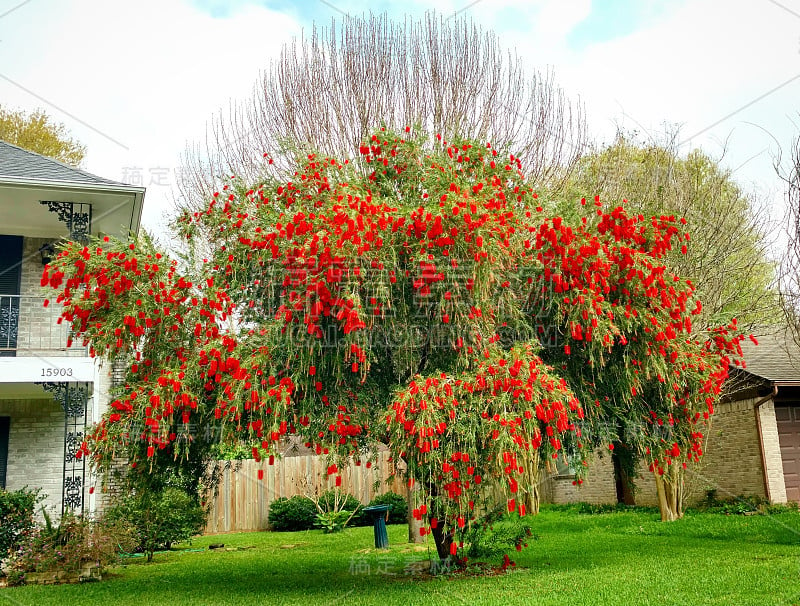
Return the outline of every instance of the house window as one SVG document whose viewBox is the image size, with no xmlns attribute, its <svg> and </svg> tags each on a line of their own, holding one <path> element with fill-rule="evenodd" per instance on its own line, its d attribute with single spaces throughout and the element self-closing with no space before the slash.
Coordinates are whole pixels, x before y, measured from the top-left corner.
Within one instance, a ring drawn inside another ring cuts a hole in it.
<svg viewBox="0 0 800 606">
<path fill-rule="evenodd" d="M 556 472 L 556 476 L 559 477 L 570 478 L 575 476 L 575 470 L 566 463 L 562 457 L 555 460 Z"/>
<path fill-rule="evenodd" d="M 8 450 L 10 427 L 10 417 L 0 417 L 0 488 L 6 488 L 6 479 L 8 455 Z"/>
</svg>

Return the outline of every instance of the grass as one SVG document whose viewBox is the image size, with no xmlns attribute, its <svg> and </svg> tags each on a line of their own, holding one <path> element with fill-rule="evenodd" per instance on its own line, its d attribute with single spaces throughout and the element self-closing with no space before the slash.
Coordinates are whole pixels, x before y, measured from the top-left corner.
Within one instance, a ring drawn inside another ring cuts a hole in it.
<svg viewBox="0 0 800 606">
<path fill-rule="evenodd" d="M 549 605 L 658 604 L 749 605 L 800 604 L 800 515 L 794 511 L 771 516 L 729 516 L 689 512 L 683 520 L 668 524 L 661 523 L 656 512 L 636 511 L 587 515 L 561 508 L 548 508 L 532 521 L 539 539 L 516 557 L 517 569 L 501 576 L 442 576 L 431 578 L 409 573 L 415 562 L 429 558 L 426 546 L 420 551 L 406 543 L 406 526 L 389 526 L 390 550 L 382 553 L 372 549 L 372 529 L 354 528 L 332 536 L 317 531 L 290 533 L 247 533 L 201 537 L 185 548 L 157 554 L 150 565 L 138 557 L 110 570 L 106 580 L 94 584 L 0 589 L 0 603 L 37 605 L 190 604 L 378 604 L 382 606 L 416 604 L 545 604 Z M 237 550 L 207 550 L 209 544 L 219 542 Z"/>
</svg>

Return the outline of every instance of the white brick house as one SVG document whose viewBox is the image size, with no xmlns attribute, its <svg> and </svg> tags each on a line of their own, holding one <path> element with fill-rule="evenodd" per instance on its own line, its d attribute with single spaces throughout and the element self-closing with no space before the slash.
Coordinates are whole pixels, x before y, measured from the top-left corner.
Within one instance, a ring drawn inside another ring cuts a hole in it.
<svg viewBox="0 0 800 606">
<path fill-rule="evenodd" d="M 38 486 L 47 497 L 44 505 L 58 516 L 66 507 L 81 512 L 94 511 L 95 501 L 87 463 L 74 455 L 82 440 L 85 427 L 96 421 L 107 402 L 106 394 L 110 384 L 109 364 L 90 358 L 86 347 L 69 341 L 68 326 L 57 323 L 60 308 L 53 303 L 44 307 L 45 292 L 40 283 L 43 265 L 52 253 L 51 245 L 62 239 L 84 240 L 90 235 L 105 234 L 123 236 L 138 231 L 145 189 L 107 180 L 0 141 L 0 486 L 9 490 Z"/>
</svg>

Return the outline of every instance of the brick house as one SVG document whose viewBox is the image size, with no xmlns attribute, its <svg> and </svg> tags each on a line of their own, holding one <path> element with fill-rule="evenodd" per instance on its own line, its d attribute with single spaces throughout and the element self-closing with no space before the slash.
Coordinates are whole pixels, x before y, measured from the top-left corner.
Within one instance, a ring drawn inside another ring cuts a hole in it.
<svg viewBox="0 0 800 606">
<path fill-rule="evenodd" d="M 728 396 L 716 407 L 701 464 L 690 467 L 686 480 L 689 503 L 702 499 L 708 490 L 715 490 L 718 498 L 728 498 L 740 495 L 757 496 L 774 503 L 800 502 L 800 348 L 785 332 L 772 331 L 758 339 L 758 347 L 748 340 L 742 345 L 747 368 L 734 370 L 728 386 Z M 589 476 L 582 487 L 574 487 L 568 470 L 548 476 L 543 482 L 542 495 L 544 501 L 558 503 L 583 501 L 594 503 L 615 503 L 619 501 L 611 459 L 607 454 L 596 453 L 589 462 Z M 656 486 L 646 469 L 637 479 L 636 503 L 642 505 L 657 505 Z"/>
<path fill-rule="evenodd" d="M 89 235 L 109 234 L 124 237 L 138 231 L 145 189 L 104 179 L 0 141 L 0 486 L 9 490 L 38 486 L 47 497 L 43 505 L 58 516 L 66 508 L 81 512 L 95 510 L 95 497 L 88 488 L 94 484 L 85 461 L 74 455 L 82 442 L 85 427 L 96 421 L 107 402 L 106 394 L 110 384 L 110 365 L 89 357 L 87 348 L 69 339 L 68 326 L 57 323 L 60 307 L 53 302 L 45 308 L 43 290 L 40 284 L 43 266 L 53 253 L 52 245 L 64 238 L 85 242 Z"/>
</svg>

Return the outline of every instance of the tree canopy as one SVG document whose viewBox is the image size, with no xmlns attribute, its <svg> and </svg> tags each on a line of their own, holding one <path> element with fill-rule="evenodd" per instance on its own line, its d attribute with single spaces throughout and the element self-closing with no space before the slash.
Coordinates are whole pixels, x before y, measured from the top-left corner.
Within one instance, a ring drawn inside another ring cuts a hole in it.
<svg viewBox="0 0 800 606">
<path fill-rule="evenodd" d="M 721 167 L 720 163 L 698 149 L 681 157 L 670 141 L 641 143 L 632 135 L 619 134 L 614 142 L 596 152 L 584 155 L 577 164 L 563 200 L 598 194 L 611 205 L 627 200 L 628 211 L 652 215 L 672 215 L 686 218 L 692 227 L 692 240 L 685 242 L 687 254 L 676 248 L 666 256 L 666 263 L 683 278 L 691 279 L 704 305 L 704 311 L 696 319 L 695 326 L 701 330 L 727 323 L 736 317 L 741 326 L 749 328 L 774 324 L 780 315 L 776 284 L 776 266 L 768 254 L 768 218 L 758 199 L 737 184 L 731 172 Z"/>
<path fill-rule="evenodd" d="M 705 427 L 742 337 L 733 325 L 720 328 L 701 341 L 692 333 L 692 320 L 702 308 L 691 285 L 664 266 L 664 257 L 684 240 L 683 219 L 629 215 L 623 206 L 605 210 L 598 201 L 581 204 L 573 223 L 546 213 L 515 155 L 476 140 L 451 140 L 407 129 L 399 133 L 379 130 L 364 140 L 354 161 L 312 154 L 298 157 L 291 171 L 252 184 L 235 179 L 212 195 L 205 209 L 187 208 L 176 222 L 176 234 L 187 241 L 210 237 L 208 258 L 171 259 L 144 236 L 130 243 L 104 238 L 85 246 L 69 242 L 45 271 L 41 282 L 56 290 L 63 317 L 97 355 L 130 359 L 124 391 L 115 399 L 84 450 L 104 466 L 125 455 L 137 470 L 178 463 L 203 444 L 203 430 L 214 439 L 245 439 L 253 445 L 253 457 L 272 462 L 282 437 L 297 432 L 329 460 L 328 474 L 336 480 L 341 465 L 352 458 L 367 461 L 376 442 L 386 443 L 419 489 L 416 515 L 425 522 L 421 532 L 432 533 L 441 557 L 458 554 L 467 529 L 498 506 L 523 513 L 529 472 L 560 456 L 581 471 L 587 448 L 608 445 L 619 422 L 631 427 L 630 444 L 659 476 L 700 458 Z"/>
<path fill-rule="evenodd" d="M 44 111 L 38 110 L 28 113 L 0 107 L 0 139 L 17 146 L 54 159 L 74 167 L 79 167 L 85 156 L 86 148 L 71 136 L 64 125 L 53 121 Z"/>
</svg>

